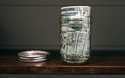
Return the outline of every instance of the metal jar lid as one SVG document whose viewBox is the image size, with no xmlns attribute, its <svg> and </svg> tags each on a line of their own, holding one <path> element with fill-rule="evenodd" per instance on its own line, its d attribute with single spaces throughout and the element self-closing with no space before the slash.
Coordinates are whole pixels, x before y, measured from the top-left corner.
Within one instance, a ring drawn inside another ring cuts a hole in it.
<svg viewBox="0 0 125 78">
<path fill-rule="evenodd" d="M 48 52 L 44 51 L 36 50 L 32 50 L 30 51 L 23 51 L 19 53 L 18 54 L 19 60 L 25 62 L 41 62 L 47 60 L 46 58 L 48 54 Z"/>
</svg>

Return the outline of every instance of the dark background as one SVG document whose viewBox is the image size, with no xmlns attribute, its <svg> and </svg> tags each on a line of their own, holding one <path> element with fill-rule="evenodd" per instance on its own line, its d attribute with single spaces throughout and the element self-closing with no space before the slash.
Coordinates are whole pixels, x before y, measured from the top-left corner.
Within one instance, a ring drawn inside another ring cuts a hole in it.
<svg viewBox="0 0 125 78">
<path fill-rule="evenodd" d="M 0 0 L 0 49 L 49 49 L 59 49 L 60 47 L 60 34 L 59 36 L 60 30 L 60 7 L 64 6 L 77 5 L 82 5 L 80 6 L 88 5 L 92 7 L 91 16 L 91 49 L 95 50 L 98 49 L 110 50 L 123 49 L 124 51 L 125 45 L 125 0 Z"/>
</svg>

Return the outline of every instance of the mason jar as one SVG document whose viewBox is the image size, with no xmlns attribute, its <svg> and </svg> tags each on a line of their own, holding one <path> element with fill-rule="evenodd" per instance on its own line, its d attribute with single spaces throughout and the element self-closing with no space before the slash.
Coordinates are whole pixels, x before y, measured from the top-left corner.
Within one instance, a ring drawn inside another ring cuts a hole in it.
<svg viewBox="0 0 125 78">
<path fill-rule="evenodd" d="M 83 63 L 87 61 L 90 56 L 90 15 L 91 7 L 89 6 L 64 6 L 66 7 L 61 7 L 61 51 L 60 49 L 62 57 L 65 62 L 72 63 Z"/>
</svg>

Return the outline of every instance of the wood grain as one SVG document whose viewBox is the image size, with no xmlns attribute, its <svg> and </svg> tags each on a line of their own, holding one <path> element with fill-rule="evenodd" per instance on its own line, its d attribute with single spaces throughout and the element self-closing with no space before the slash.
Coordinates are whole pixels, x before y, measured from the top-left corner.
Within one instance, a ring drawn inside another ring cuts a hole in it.
<svg viewBox="0 0 125 78">
<path fill-rule="evenodd" d="M 4 56 L 6 55 L 0 57 L 0 73 L 11 74 L 125 74 L 125 61 L 124 63 L 125 57 L 123 56 L 116 55 L 108 56 L 91 56 L 91 57 L 87 63 L 79 64 L 68 64 L 64 62 L 60 59 L 49 59 L 48 61 L 39 63 L 27 63 L 21 62 L 16 59 L 18 59 L 17 56 L 11 55 Z"/>
</svg>

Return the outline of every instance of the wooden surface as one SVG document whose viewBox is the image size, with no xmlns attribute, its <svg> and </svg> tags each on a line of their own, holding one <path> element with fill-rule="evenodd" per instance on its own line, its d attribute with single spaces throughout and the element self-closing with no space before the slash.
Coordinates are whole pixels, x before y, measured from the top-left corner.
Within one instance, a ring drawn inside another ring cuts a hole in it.
<svg viewBox="0 0 125 78">
<path fill-rule="evenodd" d="M 125 74 L 125 59 L 124 55 L 121 56 L 119 55 L 100 56 L 91 56 L 91 57 L 87 63 L 83 64 L 69 64 L 65 63 L 60 59 L 56 58 L 50 59 L 48 61 L 41 63 L 26 63 L 20 62 L 18 61 L 16 56 L 10 55 L 5 55 L 0 57 L 0 73 L 4 73 L 8 74 L 6 73 L 13 74 Z"/>
</svg>

